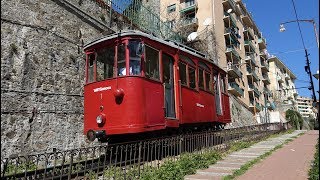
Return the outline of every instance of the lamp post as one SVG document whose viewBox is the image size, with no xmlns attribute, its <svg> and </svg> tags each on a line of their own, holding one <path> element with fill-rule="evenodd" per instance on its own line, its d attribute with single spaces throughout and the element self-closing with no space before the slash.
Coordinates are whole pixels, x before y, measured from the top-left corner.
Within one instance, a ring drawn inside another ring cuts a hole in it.
<svg viewBox="0 0 320 180">
<path fill-rule="evenodd" d="M 310 68 L 310 62 L 308 57 L 309 55 L 306 48 L 304 47 L 305 50 L 306 62 L 305 70 L 309 76 L 310 80 L 310 85 L 312 86 L 308 89 L 311 90 L 312 90 L 313 101 L 314 103 L 317 102 L 314 87 L 312 76 Z M 317 43 L 318 48 L 319 50 L 319 44 L 318 35 L 317 33 L 315 21 L 313 19 L 311 20 L 302 20 L 296 19 L 298 20 L 293 20 L 284 22 L 280 24 L 280 32 L 284 32 L 286 30 L 284 26 L 284 24 L 295 22 L 297 22 L 299 25 L 299 22 L 308 22 L 313 24 L 315 35 Z M 304 44 L 303 40 L 302 38 L 303 46 Z M 300 29 L 300 26 L 299 27 Z"/>
</svg>

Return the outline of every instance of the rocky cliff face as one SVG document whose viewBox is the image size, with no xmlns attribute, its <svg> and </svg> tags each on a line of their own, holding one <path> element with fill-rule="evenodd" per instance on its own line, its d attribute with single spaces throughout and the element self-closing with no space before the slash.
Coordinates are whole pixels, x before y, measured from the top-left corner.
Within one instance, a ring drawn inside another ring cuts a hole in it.
<svg viewBox="0 0 320 180">
<path fill-rule="evenodd" d="M 85 57 L 81 45 L 101 36 L 107 31 L 97 27 L 92 21 L 82 17 L 59 0 L 20 0 L 16 1 L 1 1 L 1 8 L 1 146 L 2 158 L 12 154 L 26 154 L 34 152 L 52 151 L 53 148 L 64 149 L 80 147 L 89 145 L 85 140 L 82 132 L 83 128 L 83 92 Z M 90 0 L 79 2 L 81 1 L 67 1 L 72 3 L 92 17 L 102 23 L 107 24 L 108 17 L 106 11 Z"/>
</svg>

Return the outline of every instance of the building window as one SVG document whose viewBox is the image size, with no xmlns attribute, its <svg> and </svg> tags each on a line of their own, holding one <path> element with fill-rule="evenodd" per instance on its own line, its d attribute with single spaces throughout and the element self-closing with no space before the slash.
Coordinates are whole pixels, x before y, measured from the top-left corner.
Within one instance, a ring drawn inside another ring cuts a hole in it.
<svg viewBox="0 0 320 180">
<path fill-rule="evenodd" d="M 167 6 L 167 13 L 171 13 L 176 11 L 176 4 L 172 4 L 172 5 Z"/>
</svg>

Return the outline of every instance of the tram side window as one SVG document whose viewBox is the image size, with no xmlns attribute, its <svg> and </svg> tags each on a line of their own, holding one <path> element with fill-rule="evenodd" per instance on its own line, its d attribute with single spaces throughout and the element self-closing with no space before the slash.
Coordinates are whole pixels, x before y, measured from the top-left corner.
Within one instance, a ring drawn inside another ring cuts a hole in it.
<svg viewBox="0 0 320 180">
<path fill-rule="evenodd" d="M 115 53 L 114 51 L 114 47 L 109 47 L 97 52 L 97 81 L 100 81 L 108 78 L 112 78 L 113 77 L 114 63 L 114 57 Z"/>
<path fill-rule="evenodd" d="M 206 90 L 212 92 L 213 91 L 212 86 L 210 82 L 211 82 L 210 74 L 207 72 L 205 72 L 205 80 Z"/>
<path fill-rule="evenodd" d="M 145 66 L 145 76 L 148 78 L 159 80 L 160 80 L 159 69 L 159 51 L 148 46 L 145 46 L 146 61 Z"/>
<path fill-rule="evenodd" d="M 119 46 L 118 44 L 117 55 L 117 64 L 118 72 L 118 76 L 122 76 L 126 75 L 126 70 L 125 55 L 125 46 L 124 44 L 120 44 Z"/>
<path fill-rule="evenodd" d="M 195 69 L 189 66 L 188 70 L 189 76 L 189 87 L 195 89 L 196 87 L 196 80 L 195 71 L 196 73 Z"/>
<path fill-rule="evenodd" d="M 187 86 L 186 70 L 186 65 L 180 62 L 179 63 L 179 73 L 182 86 L 183 85 Z"/>
<path fill-rule="evenodd" d="M 199 69 L 199 89 L 203 89 L 204 90 L 205 89 L 204 84 L 203 72 L 205 72 L 201 69 Z"/>
<path fill-rule="evenodd" d="M 140 75 L 141 73 L 141 56 L 143 52 L 142 44 L 140 40 L 129 40 L 129 44 L 128 45 L 130 57 L 129 58 L 129 68 L 130 66 L 129 73 L 131 75 Z"/>
<path fill-rule="evenodd" d="M 95 54 L 93 53 L 91 54 L 88 55 L 87 69 L 88 67 L 87 74 L 87 83 L 95 82 L 94 81 L 94 70 Z"/>
</svg>

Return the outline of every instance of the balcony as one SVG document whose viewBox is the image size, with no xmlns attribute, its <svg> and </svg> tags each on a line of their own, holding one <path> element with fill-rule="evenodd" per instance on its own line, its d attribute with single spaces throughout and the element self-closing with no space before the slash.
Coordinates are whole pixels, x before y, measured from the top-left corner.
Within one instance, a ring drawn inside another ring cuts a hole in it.
<svg viewBox="0 0 320 180">
<path fill-rule="evenodd" d="M 230 41 L 230 44 L 236 44 L 234 43 L 240 44 L 240 42 L 238 40 L 238 34 L 236 34 L 236 31 L 235 33 L 234 28 L 225 28 L 224 33 L 226 40 Z"/>
<path fill-rule="evenodd" d="M 248 77 L 252 77 L 254 82 L 258 81 L 259 79 L 257 75 L 254 70 L 253 70 L 249 67 L 247 67 L 247 75 Z"/>
<path fill-rule="evenodd" d="M 236 58 L 239 62 L 241 59 L 239 53 L 237 52 L 234 46 L 235 45 L 228 45 L 226 48 L 226 55 L 231 59 Z"/>
<path fill-rule="evenodd" d="M 269 71 L 269 67 L 268 63 L 267 63 L 263 60 L 259 62 L 261 63 L 261 69 L 267 71 Z"/>
<path fill-rule="evenodd" d="M 196 11 L 198 7 L 198 5 L 196 1 L 188 1 L 190 2 L 181 3 L 180 6 L 180 13 L 186 13 L 190 11 Z"/>
<path fill-rule="evenodd" d="M 229 25 L 228 27 L 237 27 L 236 21 L 231 14 L 230 14 L 226 12 L 224 12 L 224 19 L 223 19 L 225 23 Z"/>
<path fill-rule="evenodd" d="M 268 88 L 264 87 L 263 89 L 265 94 L 269 96 L 271 96 L 271 92 Z"/>
<path fill-rule="evenodd" d="M 247 39 L 244 40 L 250 39 L 254 39 L 254 33 L 253 33 L 251 28 L 245 27 L 244 28 L 244 34 L 248 35 L 247 36 Z"/>
<path fill-rule="evenodd" d="M 257 66 L 255 59 L 255 56 L 252 54 L 246 54 L 246 56 L 245 61 L 249 61 L 251 63 L 248 63 L 254 66 Z"/>
<path fill-rule="evenodd" d="M 258 39 L 259 49 L 265 49 L 266 47 L 266 39 L 262 37 Z"/>
<path fill-rule="evenodd" d="M 268 101 L 269 104 L 268 109 L 271 110 L 275 110 L 276 108 L 276 106 L 274 102 L 272 102 Z"/>
<path fill-rule="evenodd" d="M 236 2 L 235 4 L 234 0 L 223 0 L 222 2 L 224 10 L 225 9 L 231 9 L 239 15 L 240 13 L 240 12 L 237 6 L 236 7 Z"/>
<path fill-rule="evenodd" d="M 186 27 L 198 27 L 198 19 L 196 18 L 184 18 L 186 19 L 182 19 L 181 22 L 181 26 Z"/>
<path fill-rule="evenodd" d="M 258 103 L 255 104 L 256 110 L 257 111 L 261 111 L 262 109 L 261 105 Z"/>
<path fill-rule="evenodd" d="M 278 82 L 281 83 L 285 82 L 284 81 L 280 75 L 277 75 L 276 77 Z"/>
<path fill-rule="evenodd" d="M 228 67 L 228 72 L 229 76 L 236 78 L 241 78 L 242 77 L 242 73 L 239 69 L 239 68 L 234 65 L 230 66 L 232 67 Z"/>
<path fill-rule="evenodd" d="M 244 90 L 240 88 L 238 84 L 235 82 L 230 82 L 228 87 L 228 91 L 236 96 L 243 96 L 244 94 Z"/>
<path fill-rule="evenodd" d="M 269 75 L 263 74 L 262 75 L 263 79 L 262 80 L 266 85 L 271 84 L 270 80 L 268 76 Z"/>
<path fill-rule="evenodd" d="M 245 48 L 247 46 L 249 48 L 249 52 L 254 52 L 255 52 L 255 48 L 251 41 L 249 40 L 245 40 L 247 41 L 244 41 Z M 251 48 L 251 51 L 250 50 Z"/>
<path fill-rule="evenodd" d="M 255 96 L 258 97 L 260 96 L 260 93 L 258 89 L 252 84 L 248 84 L 249 88 L 248 89 L 249 92 L 252 92 L 253 91 Z"/>
<path fill-rule="evenodd" d="M 290 78 L 290 77 L 286 72 L 284 75 L 286 80 L 289 80 Z"/>
</svg>

